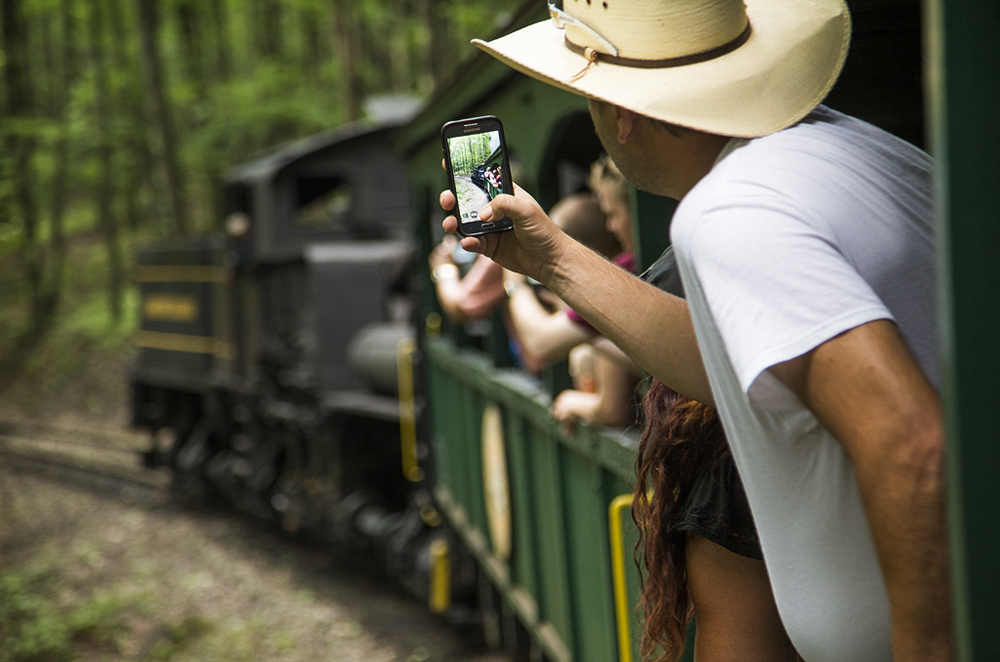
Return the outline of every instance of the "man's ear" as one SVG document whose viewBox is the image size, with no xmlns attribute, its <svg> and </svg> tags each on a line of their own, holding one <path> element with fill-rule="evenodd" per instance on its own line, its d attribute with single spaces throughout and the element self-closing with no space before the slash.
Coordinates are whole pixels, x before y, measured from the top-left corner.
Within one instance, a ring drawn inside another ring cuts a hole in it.
<svg viewBox="0 0 1000 662">
<path fill-rule="evenodd" d="M 622 144 L 626 144 L 631 136 L 637 120 L 639 116 L 631 110 L 615 105 L 615 109 L 618 131 L 618 141 Z"/>
</svg>

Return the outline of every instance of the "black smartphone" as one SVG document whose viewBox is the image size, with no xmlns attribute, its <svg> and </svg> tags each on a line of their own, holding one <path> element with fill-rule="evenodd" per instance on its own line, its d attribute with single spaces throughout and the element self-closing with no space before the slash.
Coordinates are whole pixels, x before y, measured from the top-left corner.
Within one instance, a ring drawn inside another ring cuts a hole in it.
<svg viewBox="0 0 1000 662">
<path fill-rule="evenodd" d="M 509 230 L 514 227 L 511 218 L 492 218 L 486 223 L 479 218 L 479 212 L 499 193 L 513 194 L 513 185 L 502 125 L 499 119 L 493 115 L 447 122 L 441 131 L 445 161 L 450 187 L 456 198 L 456 206 L 453 212 L 458 220 L 458 233 L 463 236 L 473 236 Z"/>
</svg>

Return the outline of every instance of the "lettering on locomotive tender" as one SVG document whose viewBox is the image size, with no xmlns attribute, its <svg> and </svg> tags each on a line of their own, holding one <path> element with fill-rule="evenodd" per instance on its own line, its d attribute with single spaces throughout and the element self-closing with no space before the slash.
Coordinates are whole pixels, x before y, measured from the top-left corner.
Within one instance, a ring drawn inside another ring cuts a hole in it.
<svg viewBox="0 0 1000 662">
<path fill-rule="evenodd" d="M 144 319 L 150 321 L 191 323 L 198 319 L 198 302 L 195 297 L 187 295 L 158 293 L 144 295 L 142 303 L 142 314 Z"/>
</svg>

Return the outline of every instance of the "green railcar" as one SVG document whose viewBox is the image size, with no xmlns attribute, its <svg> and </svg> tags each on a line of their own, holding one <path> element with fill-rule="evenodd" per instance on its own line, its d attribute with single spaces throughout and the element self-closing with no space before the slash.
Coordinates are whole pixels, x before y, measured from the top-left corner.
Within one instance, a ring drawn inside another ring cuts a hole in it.
<svg viewBox="0 0 1000 662">
<path fill-rule="evenodd" d="M 611 537 L 609 507 L 623 508 L 617 497 L 631 494 L 638 430 L 580 428 L 576 434 L 566 436 L 546 413 L 554 395 L 569 383 L 565 363 L 550 369 L 541 383 L 511 366 L 504 327 L 497 319 L 480 335 L 446 325 L 438 332 L 440 318 L 429 279 L 424 280 L 422 308 L 424 319 L 422 342 L 430 416 L 428 434 L 434 454 L 434 499 L 465 546 L 475 557 L 488 587 L 480 591 L 488 637 L 512 651 L 533 649 L 552 662 L 616 660 L 621 654 L 615 604 L 616 587 L 624 606 L 625 654 L 637 659 L 637 574 L 631 558 L 636 536 L 629 516 L 624 517 L 624 533 Z M 495 114 L 503 121 L 515 179 L 546 207 L 584 185 L 589 166 L 602 152 L 584 100 L 518 74 L 488 56 L 472 57 L 405 130 L 400 145 L 407 160 L 418 238 L 426 255 L 441 237 L 438 194 L 447 184 L 441 161 L 440 127 L 448 120 Z M 547 17 L 544 5 L 534 2 L 510 25 L 510 30 Z M 645 247 L 644 256 L 655 259 L 665 246 Z"/>
<path fill-rule="evenodd" d="M 420 330 L 429 410 L 426 434 L 434 453 L 434 494 L 441 511 L 475 558 L 493 596 L 481 594 L 486 603 L 498 598 L 493 640 L 515 650 L 533 649 L 549 660 L 638 660 L 637 576 L 631 557 L 636 535 L 627 513 L 618 529 L 631 490 L 638 430 L 581 429 L 567 436 L 546 415 L 553 396 L 568 384 L 564 365 L 548 370 L 541 385 L 511 366 L 503 327 L 498 318 L 477 334 L 441 322 L 428 273 L 423 278 Z M 965 182 L 997 182 L 997 47 L 989 33 L 1000 21 L 996 7 L 979 2 L 984 24 L 969 20 L 975 13 L 938 0 L 922 6 L 914 0 L 859 0 L 850 2 L 854 26 L 851 52 L 842 76 L 824 103 L 871 122 L 935 153 L 941 163 L 962 163 L 964 181 L 954 174 L 940 178 L 940 191 L 961 191 L 962 200 L 942 208 L 942 229 L 980 262 L 964 264 L 942 251 L 942 286 L 947 324 L 958 324 L 944 352 L 953 377 L 945 392 L 952 426 L 950 452 L 963 461 L 952 465 L 954 541 L 959 644 L 967 659 L 996 659 L 998 644 L 985 625 L 996 620 L 999 577 L 982 544 L 995 545 L 997 515 L 955 504 L 999 496 L 987 477 L 998 464 L 996 444 L 986 448 L 988 399 L 958 398 L 959 381 L 983 385 L 983 372 L 954 344 L 960 336 L 977 347 L 995 369 L 995 314 L 974 319 L 975 300 L 962 295 L 997 281 L 996 268 L 986 269 L 986 254 L 1000 243 L 984 202 L 992 195 Z M 447 186 L 441 164 L 439 129 L 445 121 L 488 114 L 501 117 L 516 172 L 514 178 L 546 208 L 579 183 L 579 173 L 601 152 L 583 99 L 519 74 L 470 48 L 470 58 L 405 130 L 398 144 L 407 159 L 417 237 L 426 255 L 440 238 L 439 192 Z M 649 265 L 666 246 L 673 201 L 636 192 L 633 213 L 639 265 Z M 530 3 L 513 19 L 510 31 L 547 17 L 543 3 Z M 986 170 L 978 172 L 965 153 L 945 150 L 950 139 L 979 157 Z M 977 466 L 965 445 L 970 444 L 991 462 Z M 972 71 L 973 52 L 983 57 L 984 71 Z M 980 587 L 972 583 L 971 572 L 988 580 Z M 974 126 L 983 143 L 977 146 L 968 126 Z M 979 88 L 986 96 L 972 100 Z"/>
</svg>

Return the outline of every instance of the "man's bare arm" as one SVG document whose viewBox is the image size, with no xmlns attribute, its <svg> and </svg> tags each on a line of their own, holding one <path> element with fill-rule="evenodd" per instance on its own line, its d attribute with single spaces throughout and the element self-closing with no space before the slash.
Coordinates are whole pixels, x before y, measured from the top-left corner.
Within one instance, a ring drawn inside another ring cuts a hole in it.
<svg viewBox="0 0 1000 662">
<path fill-rule="evenodd" d="M 645 370 L 681 394 L 710 405 L 714 403 L 701 358 L 686 302 L 642 281 L 575 241 L 556 227 L 529 194 L 517 187 L 516 196 L 498 195 L 480 214 L 480 219 L 487 220 L 495 213 L 505 214 L 514 220 L 514 230 L 477 238 L 464 238 L 461 245 L 468 250 L 485 254 L 508 269 L 531 276 L 542 282 L 619 347 Z M 449 190 L 441 194 L 441 206 L 448 211 L 454 207 L 454 198 Z M 454 232 L 457 228 L 457 220 L 450 216 L 443 221 L 444 230 Z"/>
<path fill-rule="evenodd" d="M 804 355 L 771 368 L 772 373 L 787 385 L 842 445 L 852 461 L 887 586 L 892 613 L 894 658 L 897 662 L 919 660 L 951 660 L 951 620 L 944 494 L 944 440 L 940 399 L 915 362 L 893 322 L 881 319 L 847 331 Z"/>
</svg>

